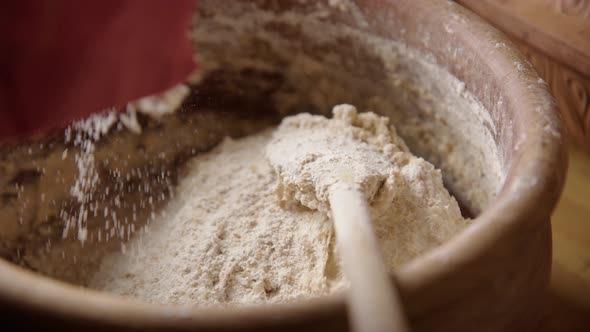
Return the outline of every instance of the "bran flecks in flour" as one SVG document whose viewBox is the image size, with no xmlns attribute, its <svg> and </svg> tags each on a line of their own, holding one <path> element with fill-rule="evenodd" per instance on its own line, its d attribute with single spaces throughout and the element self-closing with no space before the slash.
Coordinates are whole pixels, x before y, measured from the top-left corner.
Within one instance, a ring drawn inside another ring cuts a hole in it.
<svg viewBox="0 0 590 332">
<path fill-rule="evenodd" d="M 316 151 L 305 160 L 292 160 L 303 173 L 318 159 L 330 161 L 333 165 L 354 163 L 361 156 L 369 166 L 365 171 L 378 169 L 380 176 L 360 185 L 366 186 L 375 228 L 386 263 L 391 269 L 444 242 L 465 227 L 468 222 L 462 217 L 457 203 L 444 187 L 440 171 L 423 159 L 412 154 L 386 118 L 370 113 L 359 113 L 350 105 L 335 106 L 333 119 L 307 114 L 301 114 L 284 119 L 278 131 L 269 130 L 237 140 L 227 139 L 212 151 L 196 157 L 188 164 L 174 200 L 166 209 L 165 216 L 150 225 L 150 232 L 131 239 L 125 253 L 116 253 L 104 258 L 99 270 L 90 281 L 90 287 L 152 302 L 197 305 L 281 302 L 296 298 L 317 296 L 347 286 L 340 269 L 338 255 L 334 247 L 334 233 L 322 191 L 305 194 L 305 188 L 313 189 L 305 176 L 292 176 L 271 166 L 273 158 L 290 156 L 289 149 L 304 150 L 319 139 L 331 143 L 337 142 L 342 148 L 337 154 L 325 155 Z M 289 135 L 306 135 L 310 141 L 294 146 L 289 144 Z"/>
</svg>

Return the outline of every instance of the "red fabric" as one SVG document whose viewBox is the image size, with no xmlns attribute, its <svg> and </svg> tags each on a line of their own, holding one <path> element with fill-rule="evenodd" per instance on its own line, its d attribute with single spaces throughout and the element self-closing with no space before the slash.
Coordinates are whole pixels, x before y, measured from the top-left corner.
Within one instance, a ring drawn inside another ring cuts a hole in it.
<svg viewBox="0 0 590 332">
<path fill-rule="evenodd" d="M 195 67 L 188 33 L 195 0 L 94 0 L 90 1 L 70 0 L 19 0 L 3 2 L 0 12 L 0 139 L 61 125 L 108 107 L 120 105 L 143 96 L 160 92 L 184 80 Z"/>
</svg>

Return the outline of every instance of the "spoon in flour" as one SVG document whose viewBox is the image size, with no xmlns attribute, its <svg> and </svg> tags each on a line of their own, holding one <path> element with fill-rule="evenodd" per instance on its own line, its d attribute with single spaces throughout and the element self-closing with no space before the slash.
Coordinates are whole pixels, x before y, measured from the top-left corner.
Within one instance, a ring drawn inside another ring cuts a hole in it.
<svg viewBox="0 0 590 332">
<path fill-rule="evenodd" d="M 355 135 L 355 130 L 347 131 L 333 124 L 337 121 L 343 121 L 357 114 L 353 106 L 340 105 L 334 108 L 335 119 L 329 120 L 325 117 L 302 114 L 284 119 L 267 147 L 266 157 L 278 176 L 278 194 L 283 204 L 299 204 L 331 215 L 335 229 L 338 249 L 342 258 L 343 270 L 351 285 L 348 295 L 348 309 L 354 331 L 409 331 L 398 295 L 392 283 L 381 255 L 372 225 L 367 202 L 372 200 L 390 173 L 392 165 L 390 160 L 380 151 Z"/>
</svg>

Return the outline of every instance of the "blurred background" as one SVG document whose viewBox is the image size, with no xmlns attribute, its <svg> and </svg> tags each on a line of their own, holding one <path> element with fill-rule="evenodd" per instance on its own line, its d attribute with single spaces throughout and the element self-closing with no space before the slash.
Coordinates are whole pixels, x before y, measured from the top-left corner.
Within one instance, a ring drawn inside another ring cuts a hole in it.
<svg viewBox="0 0 590 332">
<path fill-rule="evenodd" d="M 475 12 L 511 37 L 533 64 L 549 86 L 559 106 L 568 135 L 570 160 L 564 193 L 552 219 L 553 241 L 552 289 L 551 300 L 547 305 L 546 327 L 548 331 L 590 331 L 590 0 L 459 0 L 458 2 Z"/>
</svg>

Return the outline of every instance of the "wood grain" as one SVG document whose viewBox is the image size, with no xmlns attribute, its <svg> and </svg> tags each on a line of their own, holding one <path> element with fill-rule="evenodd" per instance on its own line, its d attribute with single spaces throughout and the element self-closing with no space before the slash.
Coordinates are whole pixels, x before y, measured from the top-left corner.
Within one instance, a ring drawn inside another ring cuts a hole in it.
<svg viewBox="0 0 590 332">
<path fill-rule="evenodd" d="M 457 0 L 462 4 L 481 16 L 513 38 L 551 87 L 552 92 L 555 96 L 564 119 L 568 132 L 573 140 L 590 152 L 590 62 L 590 0 L 532 0 L 528 1 L 510 0 Z"/>
<path fill-rule="evenodd" d="M 560 14 L 572 16 L 577 16 L 585 18 L 590 18 L 590 0 L 544 0 L 544 4 L 549 8 L 554 11 Z"/>
<path fill-rule="evenodd" d="M 347 295 L 347 304 L 352 330 L 358 332 L 375 332 L 386 331 L 409 332 L 408 325 L 400 298 L 395 286 L 391 282 L 390 276 L 384 263 L 373 227 L 368 205 L 365 196 L 360 190 L 336 187 L 330 191 L 329 199 L 338 248 L 342 258 L 343 270 L 351 285 Z"/>
<path fill-rule="evenodd" d="M 555 60 L 571 67 L 585 75 L 590 77 L 590 21 L 584 17 L 585 9 L 579 14 L 572 15 L 574 1 L 554 0 L 552 6 L 547 5 L 547 0 L 531 0 L 527 1 L 515 0 L 457 0 L 462 4 L 490 22 L 501 30 L 518 39 L 541 50 Z M 589 0 L 583 0 L 584 4 Z"/>
<path fill-rule="evenodd" d="M 560 108 L 563 120 L 568 130 L 569 134 L 574 141 L 590 150 L 590 77 L 586 77 L 579 73 L 560 63 L 553 60 L 546 55 L 532 47 L 522 42 L 517 42 L 518 46 L 525 55 L 534 66 L 540 75 L 547 83 Z"/>
</svg>

